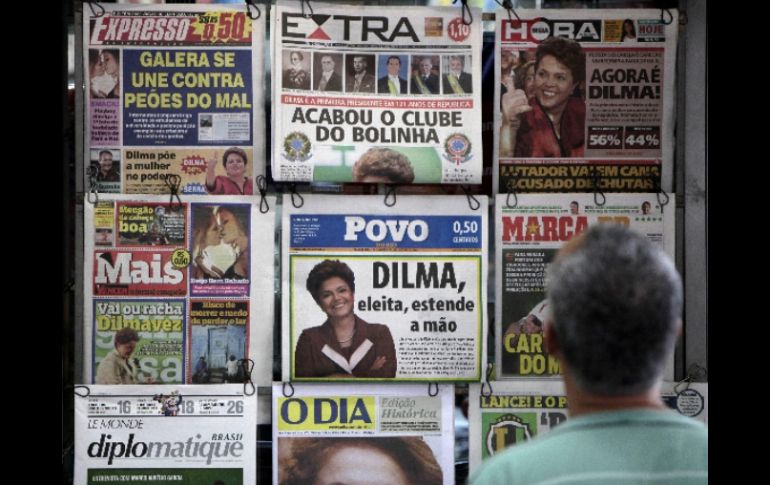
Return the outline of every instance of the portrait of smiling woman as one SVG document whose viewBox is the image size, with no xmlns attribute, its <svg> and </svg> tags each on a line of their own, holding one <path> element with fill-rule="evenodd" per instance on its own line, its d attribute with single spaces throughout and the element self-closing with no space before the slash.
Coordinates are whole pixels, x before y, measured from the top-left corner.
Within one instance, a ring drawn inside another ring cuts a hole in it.
<svg viewBox="0 0 770 485">
<path fill-rule="evenodd" d="M 303 330 L 298 339 L 294 356 L 295 377 L 368 378 L 395 378 L 397 366 L 395 349 L 391 333 L 386 325 L 365 322 L 355 314 L 355 275 L 346 263 L 336 260 L 324 260 L 316 265 L 309 273 L 306 283 L 307 290 L 327 317 L 323 324 Z"/>
<path fill-rule="evenodd" d="M 500 156 L 527 157 L 583 157 L 585 150 L 585 119 L 586 105 L 580 94 L 580 86 L 585 80 L 585 55 L 579 43 L 573 40 L 557 37 L 550 37 L 538 45 L 535 56 L 534 83 L 534 96 L 529 98 L 523 89 L 517 89 L 502 96 L 502 105 L 500 139 Z"/>
<path fill-rule="evenodd" d="M 395 437 L 337 438 L 279 438 L 279 448 L 291 447 L 284 452 L 279 451 L 279 466 L 279 485 L 441 485 L 443 481 L 443 473 L 430 447 L 420 436 L 396 436 Z"/>
</svg>

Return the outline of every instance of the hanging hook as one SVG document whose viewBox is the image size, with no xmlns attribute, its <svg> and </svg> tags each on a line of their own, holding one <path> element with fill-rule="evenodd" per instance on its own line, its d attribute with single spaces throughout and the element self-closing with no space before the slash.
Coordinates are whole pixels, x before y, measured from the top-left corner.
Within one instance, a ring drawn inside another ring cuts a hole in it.
<svg viewBox="0 0 770 485">
<path fill-rule="evenodd" d="M 260 204 L 259 208 L 261 213 L 266 213 L 269 211 L 269 207 L 268 203 L 266 199 L 267 189 L 267 180 L 263 175 L 259 175 L 256 179 L 256 183 L 260 196 Z"/>
<path fill-rule="evenodd" d="M 660 11 L 660 21 L 665 25 L 669 25 L 674 22 L 673 21 L 673 16 L 671 12 L 668 8 L 661 8 Z M 664 20 L 664 12 L 668 14 L 669 20 L 667 21 Z"/>
<path fill-rule="evenodd" d="M 487 397 L 491 396 L 493 393 L 493 389 L 491 384 L 490 379 L 493 369 L 493 364 L 488 362 L 487 367 L 486 378 L 484 382 L 481 383 L 481 387 L 480 392 L 482 396 Z M 489 388 L 489 392 L 485 394 L 485 384 Z"/>
<path fill-rule="evenodd" d="M 707 377 L 707 370 L 703 367 L 696 363 L 692 363 L 688 369 L 688 376 L 695 380 L 704 379 Z"/>
<path fill-rule="evenodd" d="M 474 211 L 478 210 L 480 207 L 480 202 L 471 192 L 469 185 L 461 185 L 461 188 L 465 194 L 468 202 L 469 207 Z"/>
<path fill-rule="evenodd" d="M 606 202 L 606 198 L 604 194 L 599 187 L 599 182 L 600 178 L 596 171 L 596 167 L 592 166 L 590 172 L 593 186 L 594 190 L 594 201 L 596 205 L 600 207 L 604 206 Z M 600 203 L 599 198 L 602 198 Z"/>
<path fill-rule="evenodd" d="M 296 187 L 296 183 L 291 183 L 289 189 L 291 194 L 292 204 L 295 208 L 301 208 L 304 204 L 304 198 L 297 191 Z M 299 200 L 299 205 L 295 200 L 295 195 Z"/>
<path fill-rule="evenodd" d="M 462 5 L 462 20 L 463 24 L 468 25 L 472 25 L 473 21 L 472 13 L 467 3 L 468 0 L 460 0 Z M 469 19 L 466 22 L 466 13 Z M 458 0 L 453 0 L 454 5 Z"/>
<path fill-rule="evenodd" d="M 384 203 L 387 207 L 391 207 L 395 206 L 396 202 L 396 186 L 388 184 L 386 187 L 386 191 L 384 199 Z M 392 197 L 392 201 L 390 203 L 389 201 Z"/>
<path fill-rule="evenodd" d="M 677 394 L 678 395 L 685 390 L 687 390 L 692 379 L 690 375 L 688 375 L 683 379 L 676 384 L 673 389 L 676 395 Z M 680 388 L 681 384 L 685 384 L 685 388 L 680 390 Z"/>
<path fill-rule="evenodd" d="M 240 364 L 244 371 L 245 376 L 244 385 L 244 394 L 248 396 L 254 395 L 256 393 L 256 389 L 253 383 L 252 378 L 252 372 L 255 366 L 254 360 L 248 358 L 240 359 Z M 250 386 L 250 392 L 248 391 Z"/>
<path fill-rule="evenodd" d="M 434 397 L 438 395 L 439 391 L 439 384 L 436 382 L 429 382 L 428 385 L 428 394 L 430 397 Z M 431 391 L 434 385 L 435 387 L 435 393 Z"/>
<path fill-rule="evenodd" d="M 282 393 L 284 397 L 291 397 L 295 394 L 295 390 L 291 382 L 283 382 L 282 387 Z M 291 394 L 287 394 L 286 391 L 286 387 L 287 383 L 291 390 Z"/>
<path fill-rule="evenodd" d="M 313 8 L 310 2 L 310 0 L 301 0 L 301 12 L 302 16 L 306 18 L 310 18 L 312 17 L 314 13 Z M 309 15 L 305 13 L 305 4 L 307 4 L 307 6 L 310 11 Z"/>
<path fill-rule="evenodd" d="M 170 209 L 174 212 L 179 211 L 183 205 L 178 193 L 179 188 L 181 181 L 181 176 L 174 174 L 167 174 L 164 179 L 165 184 L 166 184 L 170 191 Z M 177 201 L 175 206 L 174 200 L 175 196 Z"/>
<path fill-rule="evenodd" d="M 89 187 L 86 196 L 88 202 L 94 205 L 97 205 L 99 201 L 98 187 L 97 180 L 97 172 L 98 170 L 97 165 L 92 164 L 87 168 L 87 173 L 89 180 Z"/>
<path fill-rule="evenodd" d="M 513 7 L 513 3 L 512 0 L 505 0 L 501 3 L 499 0 L 495 0 L 500 6 L 506 9 L 509 21 L 512 23 L 513 21 L 511 14 L 516 17 L 517 21 L 521 22 L 521 19 L 515 11 Z"/>
<path fill-rule="evenodd" d="M 508 181 L 506 185 L 507 185 L 508 191 L 506 197 L 506 207 L 510 209 L 517 207 L 518 203 L 518 199 L 517 195 L 515 191 L 515 182 L 512 176 Z M 512 194 L 514 198 L 513 204 L 510 203 L 510 198 Z"/>
<path fill-rule="evenodd" d="M 105 10 L 103 6 L 102 6 L 97 2 L 86 1 L 87 5 L 88 4 L 91 11 L 93 17 L 96 18 L 101 17 L 105 15 Z M 102 12 L 98 13 L 94 10 L 94 5 L 98 6 L 101 11 Z"/>
<path fill-rule="evenodd" d="M 90 394 L 90 389 L 88 386 L 84 385 L 76 385 L 73 387 L 73 391 L 77 396 L 85 398 L 89 396 Z M 80 389 L 84 389 L 86 393 L 82 394 L 77 391 Z"/>
<path fill-rule="evenodd" d="M 664 211 L 664 206 L 668 204 L 670 200 L 669 194 L 668 194 L 663 190 L 659 180 L 655 180 L 654 182 L 656 190 L 656 198 L 661 209 L 661 213 L 665 212 Z"/>
<path fill-rule="evenodd" d="M 257 5 L 251 1 L 247 0 L 245 0 L 245 1 L 247 8 L 247 15 L 248 15 L 250 19 L 255 20 L 259 19 L 261 16 L 261 11 Z M 256 16 L 252 16 L 252 6 L 256 11 Z"/>
</svg>

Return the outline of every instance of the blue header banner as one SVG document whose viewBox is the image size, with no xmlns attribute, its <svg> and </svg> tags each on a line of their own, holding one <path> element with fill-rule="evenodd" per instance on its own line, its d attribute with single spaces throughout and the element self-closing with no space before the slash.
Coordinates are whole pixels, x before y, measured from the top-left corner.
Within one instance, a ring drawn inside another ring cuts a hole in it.
<svg viewBox="0 0 770 485">
<path fill-rule="evenodd" d="M 364 248 L 379 249 L 384 251 L 405 249 L 481 250 L 482 241 L 482 218 L 478 216 L 449 216 L 395 215 L 354 215 L 303 214 L 291 216 L 290 231 L 291 239 L 290 243 L 291 249 L 354 248 Z"/>
</svg>

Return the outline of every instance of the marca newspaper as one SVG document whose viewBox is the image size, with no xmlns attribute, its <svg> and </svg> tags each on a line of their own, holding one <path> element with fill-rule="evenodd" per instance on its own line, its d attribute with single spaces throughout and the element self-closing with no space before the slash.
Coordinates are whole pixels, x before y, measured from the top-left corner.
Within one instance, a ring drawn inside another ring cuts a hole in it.
<svg viewBox="0 0 770 485">
<path fill-rule="evenodd" d="M 244 385 L 227 384 L 206 386 L 193 385 L 183 386 L 152 385 L 148 386 L 88 386 L 90 391 L 86 398 L 76 392 L 75 403 L 75 467 L 74 484 L 89 485 L 116 482 L 148 485 L 187 484 L 212 484 L 220 481 L 228 485 L 256 484 L 256 427 L 257 405 L 256 395 L 244 395 Z"/>
<path fill-rule="evenodd" d="M 186 196 L 183 203 L 169 203 L 169 197 L 155 196 L 101 195 L 95 205 L 85 200 L 84 315 L 84 382 L 100 384 L 153 383 L 171 384 L 233 382 L 227 370 L 236 371 L 238 367 L 231 360 L 253 359 L 255 366 L 250 376 L 255 384 L 269 385 L 272 378 L 272 351 L 274 264 L 274 210 L 262 214 L 259 200 L 241 196 L 220 197 L 214 202 L 210 197 Z M 139 339 L 130 355 L 121 355 L 115 340 L 117 334 L 126 327 L 134 329 Z M 235 378 L 242 382 L 248 370 L 235 373 Z M 267 197 L 265 202 L 274 209 L 275 197 Z"/>
<path fill-rule="evenodd" d="M 485 360 L 487 245 L 487 198 L 481 196 L 475 211 L 464 196 L 398 196 L 394 207 L 386 207 L 381 196 L 351 196 L 349 207 L 341 207 L 337 196 L 309 195 L 301 209 L 284 206 L 282 251 L 283 257 L 283 380 L 332 380 L 351 377 L 373 380 L 479 381 Z M 357 323 L 350 335 L 336 335 L 332 325 L 352 311 Z M 354 276 L 350 293 L 329 299 L 320 289 L 331 295 L 351 285 L 340 277 L 341 271 Z M 314 281 L 320 283 L 317 303 L 309 288 Z"/>
<path fill-rule="evenodd" d="M 663 196 L 655 193 L 636 194 L 605 194 L 568 194 L 521 194 L 515 199 L 501 194 L 496 197 L 495 218 L 496 266 L 498 270 L 495 279 L 495 342 L 498 378 L 557 376 L 560 372 L 558 361 L 546 353 L 543 343 L 543 324 L 549 308 L 545 296 L 545 284 L 549 265 L 560 247 L 573 237 L 596 223 L 621 223 L 645 235 L 673 258 L 674 246 L 674 195 Z M 665 372 L 665 378 L 673 378 L 673 354 Z M 596 200 L 605 202 L 599 207 Z"/>
<path fill-rule="evenodd" d="M 569 418 L 568 402 L 562 381 L 528 380 L 524 381 L 492 382 L 492 393 L 488 388 L 482 393 L 481 385 L 473 383 L 469 385 L 469 465 L 471 474 L 486 459 L 498 453 L 507 447 L 516 445 L 547 432 Z M 667 406 L 680 414 L 708 424 L 708 383 L 686 383 L 664 382 L 661 391 L 661 397 Z"/>
<path fill-rule="evenodd" d="M 86 121 L 84 166 L 93 169 L 94 183 L 99 192 L 157 194 L 169 192 L 166 175 L 180 176 L 179 192 L 183 194 L 253 194 L 253 178 L 264 173 L 264 87 L 266 83 L 264 61 L 265 16 L 251 20 L 244 6 L 204 5 L 104 5 L 103 15 L 94 15 L 90 9 L 83 9 L 83 28 L 84 70 L 87 84 L 85 104 Z M 226 180 L 223 156 L 229 148 L 241 149 L 246 155 L 245 175 L 249 178 L 239 189 L 234 183 L 225 191 L 220 184 L 206 185 L 207 171 Z M 109 156 L 111 160 L 106 167 L 104 158 Z M 87 187 L 91 183 L 86 171 Z"/>
<path fill-rule="evenodd" d="M 481 104 L 481 11 L 472 7 L 464 24 L 461 8 L 435 7 L 342 5 L 318 2 L 312 3 L 313 15 L 302 9 L 299 2 L 278 1 L 272 13 L 273 65 L 273 140 L 272 175 L 277 181 L 368 182 L 363 176 L 372 171 L 354 168 L 360 159 L 359 167 L 383 166 L 372 159 L 400 156 L 411 175 L 390 182 L 405 183 L 480 184 L 482 173 Z"/>
<path fill-rule="evenodd" d="M 429 395 L 424 385 L 376 385 L 294 384 L 292 396 L 284 393 L 285 385 L 275 383 L 273 387 L 273 483 L 281 485 L 297 483 L 319 483 L 314 481 L 323 477 L 325 483 L 360 483 L 363 477 L 385 483 L 399 475 L 404 477 L 404 483 L 427 485 L 454 485 L 454 385 L 437 384 L 435 394 Z M 341 467 L 334 465 L 341 460 L 346 464 Z"/>
<path fill-rule="evenodd" d="M 519 21 L 500 9 L 496 13 L 495 75 L 494 184 L 496 192 L 591 192 L 597 187 L 604 192 L 655 192 L 661 188 L 673 191 L 673 174 L 676 46 L 679 25 L 677 9 L 671 9 L 671 24 L 664 24 L 660 9 L 606 10 L 601 9 L 563 10 L 516 10 Z M 542 51 L 545 62 L 535 71 L 536 53 L 539 46 L 550 37 L 560 37 L 579 44 L 585 60 L 566 54 L 567 49 Z M 514 92 L 527 101 L 533 111 L 517 116 L 502 112 Z M 556 140 L 554 124 L 558 125 L 560 139 Z M 555 114 L 560 106 L 564 106 L 563 114 Z"/>
</svg>

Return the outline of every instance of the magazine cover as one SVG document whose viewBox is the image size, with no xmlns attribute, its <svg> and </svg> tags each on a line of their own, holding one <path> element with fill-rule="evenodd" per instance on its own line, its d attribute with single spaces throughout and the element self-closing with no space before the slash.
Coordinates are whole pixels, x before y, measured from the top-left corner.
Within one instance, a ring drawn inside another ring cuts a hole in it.
<svg viewBox="0 0 770 485">
<path fill-rule="evenodd" d="M 660 189 L 673 191 L 673 176 L 676 51 L 679 24 L 677 9 L 671 9 L 672 23 L 664 25 L 659 8 L 619 10 L 593 9 L 516 10 L 518 20 L 499 8 L 496 13 L 495 126 L 494 132 L 495 192 L 591 192 L 597 188 L 605 192 L 656 192 Z"/>
<path fill-rule="evenodd" d="M 472 383 L 469 387 L 469 405 L 468 410 L 469 432 L 469 466 L 471 474 L 483 460 L 493 456 L 507 447 L 529 440 L 540 434 L 546 433 L 568 418 L 567 401 L 562 380 L 540 380 L 510 382 L 492 381 L 492 394 L 489 394 L 489 386 L 485 385 L 484 396 L 481 391 L 481 384 Z"/>
<path fill-rule="evenodd" d="M 472 22 L 463 23 L 462 9 L 453 7 L 392 6 L 312 2 L 312 14 L 295 1 L 278 1 L 271 14 L 271 35 L 273 51 L 273 137 L 272 176 L 279 181 L 423 184 L 481 184 L 483 163 L 481 135 L 481 60 L 482 30 L 480 9 L 471 8 Z"/>
<path fill-rule="evenodd" d="M 497 378 L 558 376 L 560 372 L 558 361 L 546 353 L 543 343 L 543 324 L 549 311 L 545 293 L 549 265 L 562 245 L 595 223 L 621 223 L 639 231 L 661 247 L 673 258 L 674 250 L 674 204 L 662 205 L 656 193 L 628 194 L 607 194 L 605 198 L 591 194 L 521 194 L 515 199 L 499 194 L 496 199 L 495 215 L 496 269 L 495 283 L 496 299 L 495 340 L 497 371 Z M 664 375 L 668 379 L 673 378 L 673 354 Z M 669 201 L 676 200 L 671 193 Z M 604 205 L 598 205 L 597 201 L 604 201 Z"/>
<path fill-rule="evenodd" d="M 242 384 L 206 386 L 191 385 L 181 386 L 156 385 L 148 386 L 125 386 L 91 385 L 86 398 L 75 392 L 75 466 L 74 483 L 86 485 L 114 482 L 149 485 L 164 485 L 171 483 L 186 485 L 212 484 L 243 485 L 256 483 L 256 430 L 257 402 L 256 395 L 244 396 Z"/>
<path fill-rule="evenodd" d="M 337 196 L 309 195 L 301 208 L 284 206 L 282 251 L 283 267 L 282 332 L 283 380 L 335 380 L 352 378 L 370 380 L 478 381 L 481 377 L 481 362 L 485 362 L 487 245 L 487 197 L 480 197 L 478 206 L 472 210 L 465 196 L 399 196 L 394 206 L 388 208 L 380 196 L 359 196 L 352 198 L 348 207 L 342 206 Z"/>
<path fill-rule="evenodd" d="M 295 384 L 290 395 L 284 393 L 288 386 L 273 384 L 273 483 L 279 485 L 380 483 L 395 485 L 454 485 L 454 385 L 437 385 L 435 394 L 429 393 L 425 385 L 373 385 Z"/>
<path fill-rule="evenodd" d="M 161 384 L 242 382 L 249 377 L 256 384 L 269 385 L 272 378 L 273 283 L 275 265 L 274 250 L 275 210 L 261 213 L 258 199 L 237 196 L 215 198 L 187 195 L 181 204 L 160 196 L 101 195 L 96 205 L 85 201 L 84 328 L 84 382 L 100 384 Z M 246 368 L 242 359 L 254 360 L 255 369 Z M 275 197 L 267 197 L 268 206 L 275 207 Z"/>
<path fill-rule="evenodd" d="M 179 192 L 185 194 L 253 195 L 255 177 L 264 173 L 264 144 L 260 142 L 265 133 L 263 100 L 265 95 L 264 61 L 265 15 L 252 21 L 243 5 L 105 5 L 96 15 L 89 9 L 83 9 L 83 60 L 86 79 L 84 168 L 88 166 L 85 185 L 90 188 L 89 173 L 98 192 L 141 194 L 168 193 L 167 176 L 180 177 Z"/>
</svg>

